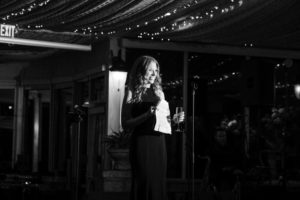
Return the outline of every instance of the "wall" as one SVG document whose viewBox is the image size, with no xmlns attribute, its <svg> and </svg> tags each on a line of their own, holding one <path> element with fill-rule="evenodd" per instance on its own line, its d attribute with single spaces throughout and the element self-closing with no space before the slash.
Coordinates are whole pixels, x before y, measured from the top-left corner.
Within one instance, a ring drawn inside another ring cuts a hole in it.
<svg viewBox="0 0 300 200">
<path fill-rule="evenodd" d="M 14 81 L 16 76 L 18 76 L 21 71 L 23 68 L 28 66 L 30 64 L 26 62 L 9 62 L 7 63 L 1 63 L 0 66 L 0 81 Z M 1 83 L 0 85 L 1 87 Z"/>
<path fill-rule="evenodd" d="M 57 80 L 64 81 L 71 81 L 78 78 L 79 74 L 83 74 L 88 71 L 93 70 L 101 70 L 101 65 L 108 65 L 109 61 L 109 40 L 103 40 L 96 43 L 92 45 L 92 51 L 88 52 L 74 51 L 63 51 L 61 50 L 51 56 L 31 62 L 29 66 L 20 71 L 19 76 L 19 81 L 20 79 L 24 85 L 29 85 L 35 82 L 42 83 L 50 83 L 57 82 Z"/>
</svg>

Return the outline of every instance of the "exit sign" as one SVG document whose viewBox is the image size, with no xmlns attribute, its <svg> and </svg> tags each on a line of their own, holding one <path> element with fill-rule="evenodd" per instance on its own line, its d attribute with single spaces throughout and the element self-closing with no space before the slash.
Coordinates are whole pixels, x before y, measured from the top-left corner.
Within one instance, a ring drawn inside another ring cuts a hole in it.
<svg viewBox="0 0 300 200">
<path fill-rule="evenodd" d="M 15 28 L 17 28 L 13 25 L 0 24 L 0 35 L 1 37 L 5 37 L 14 38 L 15 32 Z"/>
</svg>

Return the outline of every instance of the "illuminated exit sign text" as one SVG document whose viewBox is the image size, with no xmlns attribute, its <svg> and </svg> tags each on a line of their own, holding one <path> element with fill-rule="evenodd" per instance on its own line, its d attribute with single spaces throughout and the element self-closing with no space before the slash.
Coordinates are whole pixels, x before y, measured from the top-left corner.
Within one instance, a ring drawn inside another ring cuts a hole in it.
<svg viewBox="0 0 300 200">
<path fill-rule="evenodd" d="M 0 24 L 0 35 L 1 37 L 5 37 L 14 38 L 15 31 L 15 27 L 14 25 L 10 25 Z"/>
</svg>

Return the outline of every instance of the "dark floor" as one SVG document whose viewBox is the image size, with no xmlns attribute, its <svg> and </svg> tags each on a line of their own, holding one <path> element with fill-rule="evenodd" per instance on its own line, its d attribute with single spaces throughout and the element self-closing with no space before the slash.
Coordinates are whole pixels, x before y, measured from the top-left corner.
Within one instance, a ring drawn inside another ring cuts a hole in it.
<svg viewBox="0 0 300 200">
<path fill-rule="evenodd" d="M 298 200 L 300 197 L 300 191 L 290 191 L 286 192 L 279 189 L 273 188 L 265 188 L 254 191 L 248 190 L 250 191 L 243 191 L 240 200 Z M 0 197 L 1 200 L 76 200 L 76 198 L 72 198 L 71 196 L 67 196 L 63 195 L 58 197 L 54 194 L 50 194 L 47 196 L 43 196 L 39 195 L 39 196 L 32 194 L 19 195 L 16 193 L 4 194 L 2 193 Z M 115 192 L 117 193 L 96 193 L 81 197 L 77 200 L 129 200 L 129 194 L 127 193 Z M 220 196 L 218 196 L 222 198 L 217 198 L 211 193 L 201 192 L 203 193 L 196 193 L 194 197 L 195 200 L 239 200 L 235 199 L 233 194 L 229 192 L 225 192 Z M 192 200 L 191 194 L 170 194 L 168 200 Z"/>
<path fill-rule="evenodd" d="M 266 189 L 266 190 L 258 192 L 246 192 L 241 196 L 240 200 L 292 200 L 299 200 L 300 196 L 300 192 L 291 192 L 285 193 L 283 192 Z M 106 194 L 100 197 L 92 198 L 88 199 L 91 200 L 122 200 L 127 200 L 129 199 L 127 195 L 128 194 L 122 194 L 112 193 L 110 194 Z M 201 194 L 195 194 L 194 200 L 216 200 L 215 196 L 211 194 L 207 193 L 203 193 Z M 176 196 L 172 195 L 174 196 L 169 196 L 169 200 L 192 200 L 192 199 L 191 195 L 178 195 Z M 221 197 L 222 198 L 216 198 L 219 200 L 236 200 L 233 194 L 228 193 L 224 193 Z"/>
<path fill-rule="evenodd" d="M 222 192 L 219 196 L 212 192 L 200 192 L 195 190 L 194 198 L 192 198 L 192 191 L 187 191 L 183 192 L 174 190 L 168 194 L 168 200 L 233 200 L 296 200 L 300 199 L 300 181 L 299 184 L 292 186 L 284 187 L 278 184 L 274 185 L 260 185 L 242 186 L 241 191 L 240 198 L 236 198 L 235 194 L 230 191 Z M 83 195 L 77 198 L 74 197 L 70 191 L 59 191 L 47 192 L 39 190 L 35 190 L 35 188 L 22 188 L 18 187 L 10 188 L 6 188 L 2 187 L 0 191 L 0 200 L 129 200 L 129 192 L 96 192 Z"/>
<path fill-rule="evenodd" d="M 129 200 L 129 193 L 121 192 L 114 192 L 116 193 L 111 192 L 108 192 L 104 193 L 97 193 L 91 194 L 87 196 L 85 196 L 80 200 Z"/>
<path fill-rule="evenodd" d="M 300 200 L 300 188 L 296 189 L 284 190 L 282 188 L 275 186 L 271 187 L 253 188 L 249 189 L 245 188 L 241 193 L 240 199 L 236 198 L 232 192 L 223 192 L 218 198 L 215 194 L 208 192 L 195 192 L 194 198 L 192 198 L 192 193 L 179 194 L 170 193 L 167 200 L 193 200 L 191 199 L 198 200 Z M 100 193 L 88 196 L 87 196 L 81 200 L 129 200 L 129 193 L 124 193 L 117 192 L 115 193 L 104 193 L 100 194 Z"/>
</svg>

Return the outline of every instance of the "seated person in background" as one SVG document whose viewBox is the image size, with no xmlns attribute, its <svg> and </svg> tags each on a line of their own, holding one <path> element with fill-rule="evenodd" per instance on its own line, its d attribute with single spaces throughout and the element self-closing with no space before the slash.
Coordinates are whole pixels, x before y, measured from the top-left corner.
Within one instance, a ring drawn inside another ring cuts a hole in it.
<svg viewBox="0 0 300 200">
<path fill-rule="evenodd" d="M 236 178 L 239 173 L 242 173 L 241 169 L 243 169 L 243 162 L 245 157 L 242 149 L 236 149 L 235 146 L 230 143 L 226 130 L 222 128 L 216 128 L 214 135 L 214 139 L 209 151 L 209 155 L 211 159 L 210 176 L 210 180 L 211 184 L 216 188 L 214 188 L 217 192 L 228 191 L 232 191 L 233 188 L 236 181 Z"/>
</svg>

